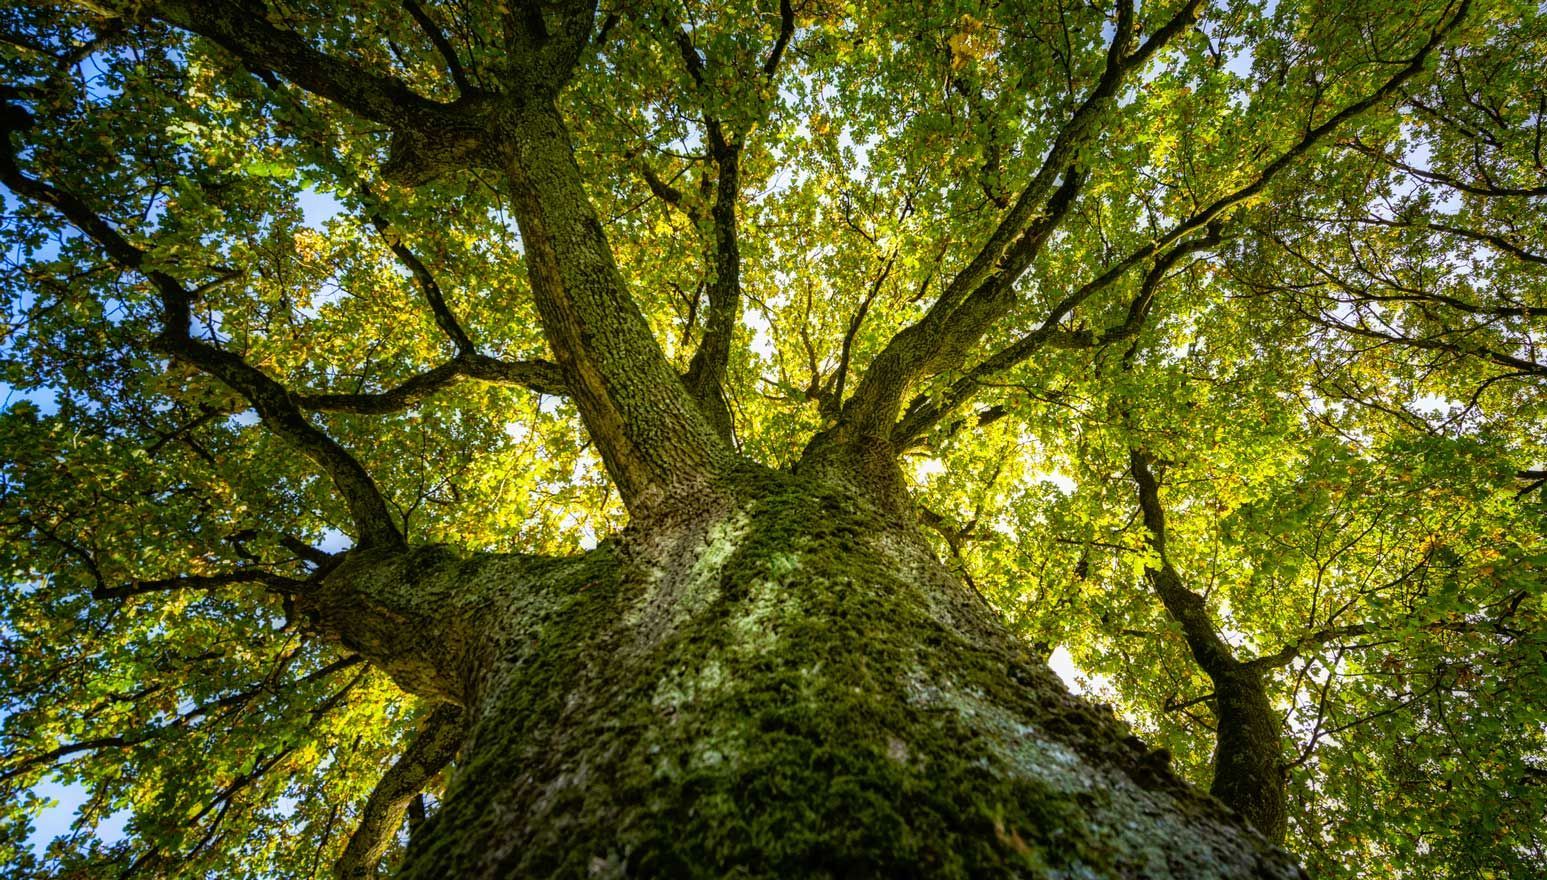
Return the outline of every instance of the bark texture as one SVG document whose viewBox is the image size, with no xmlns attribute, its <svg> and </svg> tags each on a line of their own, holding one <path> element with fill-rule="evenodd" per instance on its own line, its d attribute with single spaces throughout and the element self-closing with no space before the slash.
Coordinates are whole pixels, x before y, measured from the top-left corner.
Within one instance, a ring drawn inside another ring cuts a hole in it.
<svg viewBox="0 0 1547 880">
<path fill-rule="evenodd" d="M 940 567 L 903 513 L 841 482 L 748 469 L 711 504 L 637 523 L 618 540 L 576 559 L 457 558 L 444 551 L 362 561 L 330 577 L 337 593 L 414 582 L 411 595 L 483 596 L 461 601 L 462 620 L 425 639 L 420 663 L 399 662 L 401 683 L 464 704 L 470 736 L 439 812 L 416 834 L 400 876 L 413 878 L 978 876 L 1297 878 L 1294 861 L 1238 822 L 1222 804 L 1193 791 L 1110 715 L 1070 696 L 1046 667 L 1003 630 L 989 607 Z M 440 662 L 456 671 L 439 677 L 423 673 Z"/>
</svg>

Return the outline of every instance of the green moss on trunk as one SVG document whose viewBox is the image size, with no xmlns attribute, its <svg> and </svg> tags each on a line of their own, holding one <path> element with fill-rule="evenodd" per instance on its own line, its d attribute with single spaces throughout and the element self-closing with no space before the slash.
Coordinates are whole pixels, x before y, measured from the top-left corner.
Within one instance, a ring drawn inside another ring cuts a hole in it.
<svg viewBox="0 0 1547 880">
<path fill-rule="evenodd" d="M 1070 698 L 1046 669 L 1022 653 L 975 598 L 940 569 L 908 527 L 838 488 L 764 473 L 748 480 L 744 505 L 710 521 L 640 529 L 518 645 L 506 645 L 443 808 L 416 840 L 403 873 L 409 877 L 847 877 L 852 876 L 1199 877 L 1293 877 L 1298 869 L 1211 802 L 1181 785 L 1111 719 Z"/>
</svg>

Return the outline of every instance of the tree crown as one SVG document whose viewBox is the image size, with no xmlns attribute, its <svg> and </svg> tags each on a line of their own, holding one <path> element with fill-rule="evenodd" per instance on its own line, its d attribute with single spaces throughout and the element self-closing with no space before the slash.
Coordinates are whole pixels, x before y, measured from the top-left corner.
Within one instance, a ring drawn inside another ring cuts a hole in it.
<svg viewBox="0 0 1547 880">
<path fill-rule="evenodd" d="M 3 527 L 5 860 L 22 873 L 38 868 L 24 840 L 40 779 L 87 783 L 78 834 L 48 850 L 50 865 L 91 877 L 182 858 L 204 870 L 299 875 L 333 860 L 354 811 L 423 711 L 362 658 L 316 636 L 292 606 L 347 548 L 447 544 L 462 552 L 570 553 L 717 483 L 744 462 L 853 478 L 846 450 L 877 449 L 897 467 L 937 547 L 1033 641 L 1064 649 L 1139 728 L 1202 780 L 1213 735 L 1206 678 L 1179 622 L 1142 581 L 1163 559 L 1181 573 L 1235 657 L 1263 671 L 1286 730 L 1291 840 L 1319 876 L 1522 875 L 1543 868 L 1543 595 L 1547 280 L 1547 21 L 1535 4 L 1510 0 L 1427 2 L 946 2 L 314 3 L 223 0 L 7 7 L 0 15 L 5 274 Z M 132 840 L 102 842 L 84 831 L 126 809 Z M 1162 522 L 1141 509 L 1144 472 Z"/>
</svg>

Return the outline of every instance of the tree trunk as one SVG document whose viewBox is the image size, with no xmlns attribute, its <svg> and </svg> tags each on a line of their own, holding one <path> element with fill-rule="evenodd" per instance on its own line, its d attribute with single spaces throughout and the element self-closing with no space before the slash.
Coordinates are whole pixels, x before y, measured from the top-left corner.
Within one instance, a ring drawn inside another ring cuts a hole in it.
<svg viewBox="0 0 1547 880">
<path fill-rule="evenodd" d="M 403 580 L 430 585 L 415 595 L 462 595 L 447 623 L 426 631 L 426 656 L 442 659 L 439 677 L 410 662 L 397 674 L 466 705 L 472 728 L 441 808 L 415 836 L 400 876 L 418 878 L 768 876 L 1297 877 L 1299 869 L 1215 801 L 1191 790 L 1109 715 L 1070 696 L 1048 669 L 1005 631 L 987 605 L 939 566 L 905 514 L 840 483 L 762 471 L 739 474 L 735 490 L 695 511 L 663 513 L 581 558 L 565 561 L 488 557 L 466 560 L 424 551 L 386 563 L 347 565 L 331 580 L 340 585 Z"/>
</svg>

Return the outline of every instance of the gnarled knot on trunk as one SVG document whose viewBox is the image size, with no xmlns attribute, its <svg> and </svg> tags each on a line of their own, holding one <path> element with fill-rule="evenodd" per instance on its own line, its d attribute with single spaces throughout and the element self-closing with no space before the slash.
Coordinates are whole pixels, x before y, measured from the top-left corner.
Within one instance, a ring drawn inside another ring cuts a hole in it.
<svg viewBox="0 0 1547 880">
<path fill-rule="evenodd" d="M 414 187 L 428 183 L 446 173 L 489 165 L 484 159 L 489 150 L 485 139 L 476 132 L 456 127 L 437 127 L 424 129 L 397 129 L 390 138 L 388 159 L 381 167 L 382 178 L 399 186 Z"/>
</svg>

